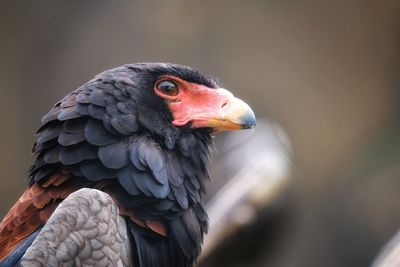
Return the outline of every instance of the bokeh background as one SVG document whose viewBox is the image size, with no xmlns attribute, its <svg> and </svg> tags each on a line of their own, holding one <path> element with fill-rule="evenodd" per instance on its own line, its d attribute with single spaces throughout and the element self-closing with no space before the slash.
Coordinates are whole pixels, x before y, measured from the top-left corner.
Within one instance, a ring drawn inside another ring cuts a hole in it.
<svg viewBox="0 0 400 267">
<path fill-rule="evenodd" d="M 395 0 L 371 1 L 307 1 L 276 0 L 242 1 L 186 1 L 182 0 L 160 1 L 4 1 L 0 1 L 0 158 L 0 213 L 2 217 L 24 189 L 26 172 L 33 159 L 30 153 L 34 131 L 40 126 L 40 119 L 58 99 L 88 80 L 102 70 L 126 63 L 149 61 L 164 61 L 189 65 L 220 79 L 224 86 L 250 103 L 258 117 L 264 117 L 279 123 L 289 135 L 293 148 L 293 183 L 286 202 L 279 206 L 277 212 L 263 216 L 251 227 L 242 231 L 241 235 L 215 254 L 206 266 L 368 266 L 382 245 L 400 228 L 400 111 L 399 107 L 400 27 L 400 2 Z"/>
</svg>

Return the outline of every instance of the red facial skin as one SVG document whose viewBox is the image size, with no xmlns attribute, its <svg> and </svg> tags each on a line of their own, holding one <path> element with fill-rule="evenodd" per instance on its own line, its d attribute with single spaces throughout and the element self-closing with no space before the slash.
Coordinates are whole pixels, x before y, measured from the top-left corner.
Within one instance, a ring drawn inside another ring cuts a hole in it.
<svg viewBox="0 0 400 267">
<path fill-rule="evenodd" d="M 179 127 L 191 122 L 193 128 L 210 127 L 216 131 L 242 129 L 242 128 L 239 122 L 235 120 L 235 116 L 240 116 L 239 112 L 234 111 L 235 105 L 242 105 L 240 100 L 236 98 L 228 91 L 224 89 L 213 89 L 199 84 L 188 82 L 174 76 L 163 76 L 158 80 L 154 89 L 156 94 L 165 99 L 173 116 L 173 124 Z M 156 89 L 157 84 L 165 80 L 173 81 L 177 86 L 179 90 L 178 94 L 174 96 L 168 95 Z"/>
</svg>

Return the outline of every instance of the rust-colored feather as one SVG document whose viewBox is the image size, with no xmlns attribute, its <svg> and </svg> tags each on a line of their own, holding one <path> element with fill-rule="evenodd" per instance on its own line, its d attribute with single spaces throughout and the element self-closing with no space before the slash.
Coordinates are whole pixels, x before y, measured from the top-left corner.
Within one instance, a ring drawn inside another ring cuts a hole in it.
<svg viewBox="0 0 400 267">
<path fill-rule="evenodd" d="M 164 224 L 159 221 L 151 220 L 146 220 L 145 222 L 147 227 L 154 231 L 155 232 L 163 236 L 167 236 L 167 230 L 165 224 Z"/>
<path fill-rule="evenodd" d="M 79 186 L 74 180 L 76 179 L 67 179 L 71 177 L 71 175 L 65 172 L 59 172 L 50 177 L 42 186 L 34 184 L 27 189 L 11 209 L 0 224 L 0 260 L 2 260 L 12 251 L 17 247 L 19 243 L 35 231 L 45 224 L 60 202 L 70 194 L 79 188 Z"/>
</svg>

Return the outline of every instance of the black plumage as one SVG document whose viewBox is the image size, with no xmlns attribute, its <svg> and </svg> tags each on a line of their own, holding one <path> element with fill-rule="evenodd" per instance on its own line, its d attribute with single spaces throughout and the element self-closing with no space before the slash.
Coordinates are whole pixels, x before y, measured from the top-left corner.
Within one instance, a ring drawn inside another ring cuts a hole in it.
<svg viewBox="0 0 400 267">
<path fill-rule="evenodd" d="M 60 124 L 53 124 L 55 125 L 48 124 L 47 127 L 45 127 L 41 129 L 37 132 L 37 143 L 39 143 L 41 144 L 51 140 L 57 138 L 60 133 L 62 129 L 62 125 Z"/>
<path fill-rule="evenodd" d="M 142 220 L 157 220 L 165 224 L 168 233 L 167 237 L 136 224 L 127 218 L 128 224 L 136 249 L 135 255 L 136 266 L 191 266 L 199 254 L 203 236 L 207 229 L 207 218 L 203 206 L 203 184 L 209 177 L 206 168 L 209 157 L 211 141 L 209 129 L 191 129 L 187 127 L 179 128 L 171 124 L 172 116 L 165 102 L 154 93 L 153 86 L 156 80 L 162 75 L 173 75 L 184 80 L 214 88 L 218 87 L 214 81 L 190 68 L 171 64 L 144 63 L 127 65 L 103 72 L 90 81 L 62 99 L 42 120 L 44 125 L 38 132 L 33 150 L 37 159 L 30 171 L 29 182 L 41 184 L 57 170 L 64 169 L 86 180 L 89 186 L 101 181 L 108 181 L 103 187 L 113 193 L 118 202 Z"/>
<path fill-rule="evenodd" d="M 134 168 L 132 165 L 128 165 L 123 168 L 119 170 L 117 176 L 119 180 L 119 182 L 122 186 L 129 194 L 133 196 L 142 194 L 141 193 L 141 192 L 136 184 L 135 179 L 136 178 L 131 175 L 135 172 L 135 166 Z"/>
<path fill-rule="evenodd" d="M 118 141 L 118 137 L 115 136 L 104 127 L 102 122 L 98 120 L 92 119 L 88 119 L 90 120 L 86 123 L 84 132 L 86 140 L 89 143 L 96 146 L 102 146 L 111 144 L 117 141 Z"/>
<path fill-rule="evenodd" d="M 123 141 L 119 141 L 121 142 L 116 142 L 109 145 L 103 146 L 98 149 L 98 156 L 103 165 L 108 168 L 113 169 L 119 169 L 127 165 L 128 163 L 129 144 Z"/>
</svg>

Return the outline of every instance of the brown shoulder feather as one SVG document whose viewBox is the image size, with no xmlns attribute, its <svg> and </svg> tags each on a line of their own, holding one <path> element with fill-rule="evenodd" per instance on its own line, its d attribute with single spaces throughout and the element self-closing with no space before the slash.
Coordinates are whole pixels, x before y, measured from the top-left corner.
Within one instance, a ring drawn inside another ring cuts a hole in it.
<svg viewBox="0 0 400 267">
<path fill-rule="evenodd" d="M 20 242 L 45 224 L 60 202 L 73 192 L 79 189 L 79 184 L 73 181 L 76 179 L 69 179 L 71 175 L 65 172 L 59 172 L 51 176 L 43 185 L 34 184 L 28 188 L 10 210 L 3 220 L 0 224 L 0 260 L 2 260 L 6 257 L 17 247 Z"/>
</svg>

